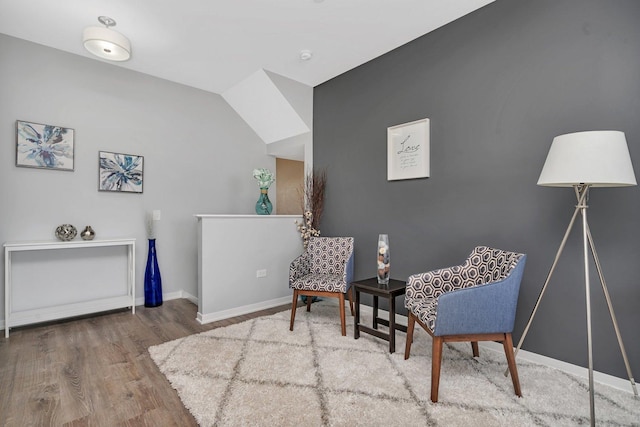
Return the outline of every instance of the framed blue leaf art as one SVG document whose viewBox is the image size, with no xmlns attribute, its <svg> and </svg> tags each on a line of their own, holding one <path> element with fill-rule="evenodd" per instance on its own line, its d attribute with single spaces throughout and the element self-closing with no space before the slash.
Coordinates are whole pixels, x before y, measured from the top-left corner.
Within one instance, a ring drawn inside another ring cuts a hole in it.
<svg viewBox="0 0 640 427">
<path fill-rule="evenodd" d="M 144 160 L 143 156 L 100 151 L 99 154 L 99 191 L 105 191 L 118 192 L 143 193 L 143 172 Z"/>
<path fill-rule="evenodd" d="M 74 171 L 74 130 L 70 128 L 36 123 L 18 120 L 16 123 L 16 166 L 56 170 L 70 171 Z"/>
</svg>

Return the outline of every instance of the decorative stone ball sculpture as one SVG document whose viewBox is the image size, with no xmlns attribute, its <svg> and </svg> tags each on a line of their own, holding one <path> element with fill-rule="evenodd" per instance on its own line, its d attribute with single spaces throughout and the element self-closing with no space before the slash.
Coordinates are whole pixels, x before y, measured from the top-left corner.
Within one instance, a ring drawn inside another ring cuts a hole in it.
<svg viewBox="0 0 640 427">
<path fill-rule="evenodd" d="M 62 241 L 70 241 L 75 238 L 77 234 L 77 230 L 73 225 L 69 224 L 63 224 L 56 227 L 55 234 L 58 239 Z"/>
</svg>

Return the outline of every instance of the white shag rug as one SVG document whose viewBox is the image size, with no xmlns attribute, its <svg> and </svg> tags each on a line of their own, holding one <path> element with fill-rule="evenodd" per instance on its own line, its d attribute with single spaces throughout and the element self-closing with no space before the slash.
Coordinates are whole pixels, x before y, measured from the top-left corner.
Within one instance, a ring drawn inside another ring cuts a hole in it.
<svg viewBox="0 0 640 427">
<path fill-rule="evenodd" d="M 293 332 L 289 331 L 289 311 L 186 337 L 149 348 L 149 354 L 177 392 L 185 406 L 202 426 L 461 426 L 572 426 L 589 424 L 589 395 L 587 381 L 548 367 L 517 360 L 523 398 L 515 396 L 510 378 L 504 376 L 506 361 L 504 355 L 481 348 L 479 359 L 473 359 L 469 343 L 447 344 L 444 349 L 438 404 L 430 402 L 431 337 L 416 326 L 410 359 L 404 360 L 405 333 L 396 332 L 396 352 L 390 355 L 387 342 L 366 334 L 353 339 L 353 317 L 347 316 L 347 337 L 341 337 L 337 300 L 314 302 L 310 314 L 303 308 L 298 309 Z M 596 383 L 595 411 L 597 426 L 640 426 L 640 401 L 631 394 Z M 370 316 L 363 312 L 363 321 L 370 325 Z"/>
</svg>

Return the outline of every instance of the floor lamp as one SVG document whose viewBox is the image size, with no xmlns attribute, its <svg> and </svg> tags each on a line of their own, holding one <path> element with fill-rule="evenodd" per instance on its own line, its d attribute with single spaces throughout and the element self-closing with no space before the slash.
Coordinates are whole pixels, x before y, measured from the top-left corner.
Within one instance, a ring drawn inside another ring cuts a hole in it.
<svg viewBox="0 0 640 427">
<path fill-rule="evenodd" d="M 635 397 L 638 394 L 609 294 L 587 220 L 587 204 L 589 189 L 593 187 L 620 187 L 637 185 L 624 133 L 617 131 L 591 131 L 561 135 L 554 138 L 537 184 L 542 186 L 559 187 L 573 187 L 578 202 L 555 258 L 515 352 L 517 354 L 524 340 L 579 212 L 582 217 L 582 226 L 586 307 L 590 407 L 591 426 L 595 425 L 593 369 L 589 269 L 588 257 L 590 251 L 596 267 L 628 375 Z"/>
</svg>

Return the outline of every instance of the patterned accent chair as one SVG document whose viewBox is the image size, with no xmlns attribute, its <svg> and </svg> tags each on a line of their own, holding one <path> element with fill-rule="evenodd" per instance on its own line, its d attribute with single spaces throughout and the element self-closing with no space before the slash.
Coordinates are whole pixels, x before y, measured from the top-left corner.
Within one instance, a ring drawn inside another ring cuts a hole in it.
<svg viewBox="0 0 640 427">
<path fill-rule="evenodd" d="M 412 275 L 408 278 L 405 300 L 405 305 L 409 313 L 409 317 L 405 353 L 405 359 L 409 358 L 415 324 L 416 322 L 433 337 L 432 351 L 431 400 L 437 403 L 443 343 L 470 341 L 474 358 L 479 356 L 478 341 L 502 341 L 516 395 L 522 397 L 513 349 L 512 334 L 520 285 L 526 260 L 526 255 L 482 246 L 477 246 L 462 265 L 439 269 L 424 273 Z"/>
<path fill-rule="evenodd" d="M 293 299 L 290 324 L 290 330 L 293 331 L 298 297 L 303 295 L 307 297 L 307 311 L 310 311 L 312 297 L 334 297 L 339 299 L 342 336 L 346 336 L 346 330 L 344 300 L 344 295 L 347 294 L 350 305 L 351 312 L 353 316 L 353 305 L 350 285 L 353 280 L 354 262 L 354 237 L 311 237 L 308 243 L 307 250 L 290 264 L 289 275 L 289 287 L 293 289 Z"/>
</svg>

